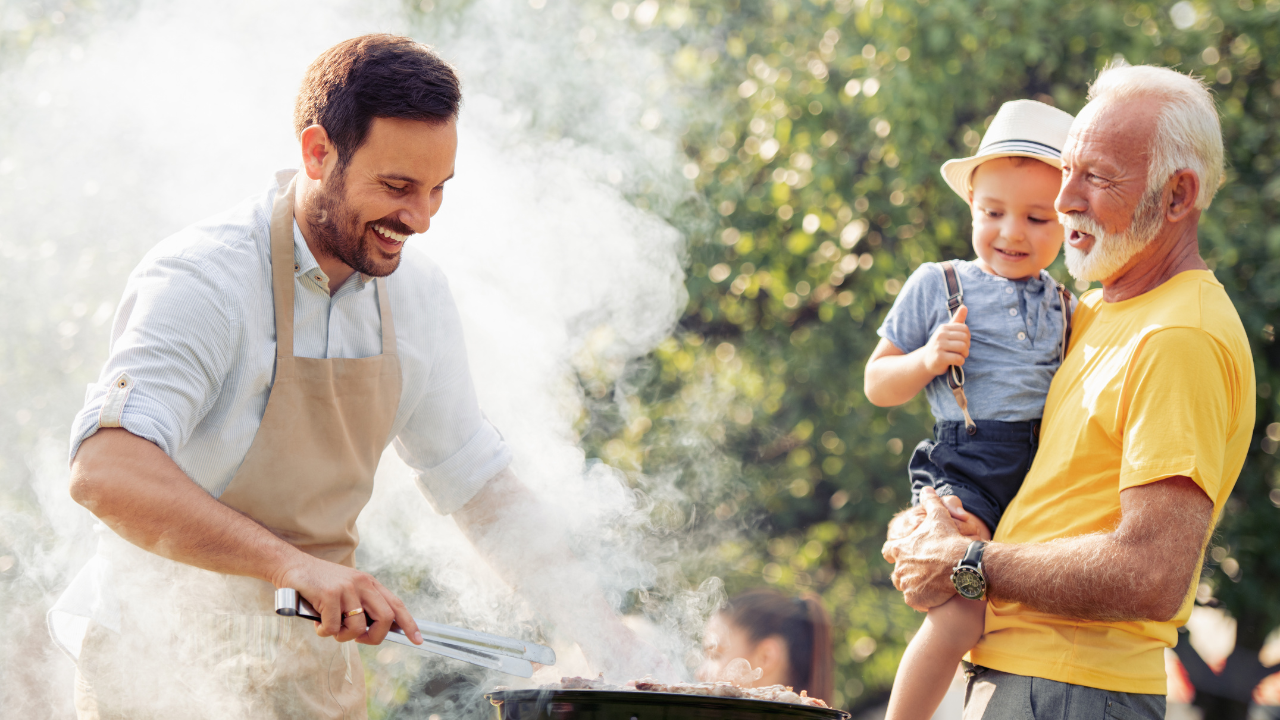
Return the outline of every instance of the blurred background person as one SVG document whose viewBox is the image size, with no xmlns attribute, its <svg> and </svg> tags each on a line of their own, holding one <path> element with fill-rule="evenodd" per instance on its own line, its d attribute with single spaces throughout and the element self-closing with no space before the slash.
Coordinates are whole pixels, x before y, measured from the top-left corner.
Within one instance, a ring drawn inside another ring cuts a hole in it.
<svg viewBox="0 0 1280 720">
<path fill-rule="evenodd" d="M 780 684 L 792 687 L 795 692 L 807 691 L 808 696 L 829 700 L 833 690 L 833 661 L 830 618 L 817 595 L 805 593 L 798 597 L 789 596 L 775 590 L 762 588 L 747 591 L 732 598 L 726 606 L 709 620 L 704 638 L 705 659 L 697 673 L 699 679 L 705 681 L 726 680 L 733 681 L 744 687 L 762 687 Z M 746 660 L 759 676 L 745 675 L 730 663 L 739 658 Z"/>
</svg>

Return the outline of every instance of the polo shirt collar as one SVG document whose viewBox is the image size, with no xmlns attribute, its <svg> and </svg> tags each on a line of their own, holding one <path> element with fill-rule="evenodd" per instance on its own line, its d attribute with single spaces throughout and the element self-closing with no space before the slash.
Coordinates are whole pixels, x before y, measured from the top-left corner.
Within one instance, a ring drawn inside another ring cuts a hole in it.
<svg viewBox="0 0 1280 720">
<path fill-rule="evenodd" d="M 1043 271 L 1036 276 L 1028 278 L 1026 281 L 1026 291 L 1032 295 L 1037 294 L 1043 291 L 1045 284 L 1045 274 Z"/>
</svg>

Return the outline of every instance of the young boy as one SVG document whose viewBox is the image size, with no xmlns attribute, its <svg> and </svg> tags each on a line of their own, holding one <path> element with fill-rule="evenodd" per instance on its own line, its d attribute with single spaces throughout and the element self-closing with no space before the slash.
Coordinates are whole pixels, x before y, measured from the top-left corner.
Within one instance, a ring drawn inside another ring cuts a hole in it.
<svg viewBox="0 0 1280 720">
<path fill-rule="evenodd" d="M 976 260 L 921 265 L 906 282 L 878 333 L 882 338 L 865 368 L 865 394 L 879 407 L 903 404 L 924 389 L 936 420 L 934 441 L 921 441 L 909 463 L 915 505 L 924 486 L 934 488 L 949 507 L 962 533 L 989 540 L 1003 511 L 1017 491 L 1034 457 L 1044 402 L 1053 375 L 1065 353 L 1071 297 L 1044 269 L 1056 259 L 1065 235 L 1053 206 L 1060 187 L 1061 153 L 1073 116 L 1036 101 L 1020 100 L 1002 105 L 974 157 L 948 161 L 941 170 L 950 187 L 970 204 Z M 945 694 L 962 656 L 982 637 L 986 601 L 957 597 L 930 611 L 899 665 L 886 720 L 929 719 Z"/>
</svg>

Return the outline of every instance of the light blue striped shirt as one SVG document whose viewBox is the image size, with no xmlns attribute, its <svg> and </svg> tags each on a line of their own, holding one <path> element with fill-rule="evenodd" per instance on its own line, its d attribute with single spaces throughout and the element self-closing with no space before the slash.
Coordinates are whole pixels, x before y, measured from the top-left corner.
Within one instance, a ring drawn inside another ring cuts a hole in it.
<svg viewBox="0 0 1280 720">
<path fill-rule="evenodd" d="M 88 386 L 84 407 L 73 422 L 70 454 L 102 425 L 103 407 L 113 382 L 126 372 L 134 381 L 122 407 L 106 410 L 123 428 L 160 446 L 188 476 L 216 498 L 225 490 L 247 453 L 263 416 L 273 381 L 276 348 L 270 258 L 270 216 L 277 185 L 229 210 L 185 229 L 158 244 L 130 275 L 114 322 L 109 356 L 97 383 Z M 425 255 L 406 247 L 401 265 L 387 280 L 402 370 L 402 395 L 392 431 L 396 451 L 414 472 L 419 487 L 437 511 L 448 514 L 462 507 L 486 482 L 509 464 L 512 454 L 500 435 L 481 413 L 469 371 L 461 322 L 444 275 Z M 356 272 L 330 297 L 325 277 L 295 223 L 295 354 L 312 358 L 361 358 L 381 353 L 381 333 L 375 282 Z"/>
<path fill-rule="evenodd" d="M 1063 325 L 1061 299 L 1055 280 L 1043 269 L 1038 276 L 1017 281 L 988 273 L 972 262 L 958 259 L 954 263 L 963 292 L 963 303 L 968 309 L 966 322 L 971 332 L 970 352 L 964 366 L 966 396 L 973 419 L 1013 422 L 1040 420 L 1051 380 L 1060 365 Z M 924 346 L 939 327 L 949 321 L 946 280 L 940 265 L 924 262 L 907 280 L 877 333 L 906 354 Z M 964 417 L 943 374 L 930 381 L 925 390 L 934 417 L 940 421 L 964 421 Z"/>
<path fill-rule="evenodd" d="M 247 453 L 264 414 L 273 379 L 276 347 L 270 256 L 270 214 L 278 183 L 224 213 L 185 229 L 158 244 L 131 273 L 114 321 L 108 359 L 97 383 L 88 386 L 84 407 L 72 423 L 71 458 L 83 440 L 104 426 L 119 426 L 160 446 L 190 478 L 216 498 L 226 489 Z M 402 394 L 391 433 L 397 453 L 412 468 L 419 487 L 436 510 L 447 515 L 460 508 L 512 460 L 508 445 L 480 411 L 470 374 L 460 319 L 445 278 L 436 265 L 411 247 L 406 249 L 400 266 L 387 280 L 402 374 Z M 376 283 L 355 273 L 330 298 L 327 281 L 295 223 L 295 355 L 314 358 L 361 358 L 381 353 L 381 328 Z M 48 614 L 49 629 L 57 645 L 76 659 L 89 618 L 119 633 L 120 615 L 111 563 L 99 553 L 79 573 Z M 125 373 L 131 380 L 125 393 L 114 385 Z M 114 533 L 99 524 L 98 531 L 108 543 Z"/>
</svg>

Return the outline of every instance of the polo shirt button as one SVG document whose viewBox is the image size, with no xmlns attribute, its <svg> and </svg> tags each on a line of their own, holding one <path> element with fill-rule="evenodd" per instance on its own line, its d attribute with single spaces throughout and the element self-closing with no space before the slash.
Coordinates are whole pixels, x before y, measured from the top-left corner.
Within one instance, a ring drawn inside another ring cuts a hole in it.
<svg viewBox="0 0 1280 720">
<path fill-rule="evenodd" d="M 1019 332 L 1016 337 L 1020 340 L 1025 340 L 1026 336 L 1025 332 Z"/>
<path fill-rule="evenodd" d="M 1019 312 L 1015 309 L 1010 309 L 1008 313 L 1012 316 L 1017 316 Z"/>
</svg>

